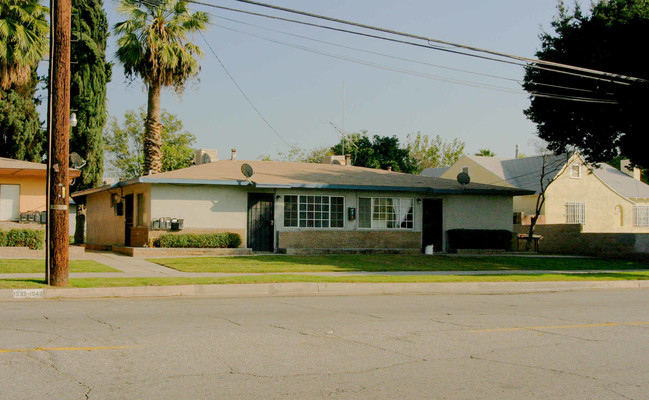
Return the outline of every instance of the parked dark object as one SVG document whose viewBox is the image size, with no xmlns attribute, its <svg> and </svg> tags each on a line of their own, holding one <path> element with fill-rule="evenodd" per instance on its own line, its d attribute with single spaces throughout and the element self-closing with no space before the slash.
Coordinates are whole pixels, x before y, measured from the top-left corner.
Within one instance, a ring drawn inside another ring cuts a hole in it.
<svg viewBox="0 0 649 400">
<path fill-rule="evenodd" d="M 494 249 L 511 250 L 512 242 L 512 232 L 507 230 L 463 229 L 456 229 L 447 231 L 448 245 L 449 251 L 460 249 Z"/>
</svg>

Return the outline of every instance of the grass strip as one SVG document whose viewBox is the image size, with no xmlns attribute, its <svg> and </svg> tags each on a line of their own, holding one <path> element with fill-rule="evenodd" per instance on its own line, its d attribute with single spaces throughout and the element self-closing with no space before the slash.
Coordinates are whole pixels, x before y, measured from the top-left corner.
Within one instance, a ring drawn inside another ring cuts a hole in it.
<svg viewBox="0 0 649 400">
<path fill-rule="evenodd" d="M 330 255 L 308 256 L 277 255 L 257 256 L 207 257 L 164 258 L 148 259 L 149 261 L 184 272 L 278 273 L 288 272 L 359 271 L 376 272 L 383 271 L 466 271 L 551 270 L 556 271 L 577 270 L 614 270 L 649 269 L 649 264 L 631 261 L 588 258 L 550 258 L 546 257 L 476 256 L 466 257 L 393 254 L 382 254 L 380 255 Z"/>
<path fill-rule="evenodd" d="M 45 261 L 41 259 L 0 259 L 0 273 L 45 273 Z M 69 260 L 70 272 L 120 272 L 119 270 L 91 260 Z"/>
<path fill-rule="evenodd" d="M 68 287 L 75 288 L 120 287 L 152 286 L 197 285 L 278 283 L 295 282 L 384 283 L 458 282 L 536 282 L 569 281 L 638 280 L 649 280 L 649 271 L 636 272 L 568 274 L 524 274 L 502 275 L 425 275 L 391 276 L 380 275 L 376 276 L 328 276 L 298 275 L 294 274 L 239 276 L 211 278 L 207 277 L 168 277 L 134 278 L 88 278 L 70 279 Z M 33 279 L 0 279 L 0 288 L 47 288 L 43 280 Z"/>
</svg>

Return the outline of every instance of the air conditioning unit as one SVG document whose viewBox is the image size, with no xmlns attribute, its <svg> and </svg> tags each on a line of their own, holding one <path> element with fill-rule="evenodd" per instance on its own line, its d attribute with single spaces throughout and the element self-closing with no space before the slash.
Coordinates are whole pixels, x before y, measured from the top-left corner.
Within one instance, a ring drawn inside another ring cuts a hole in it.
<svg viewBox="0 0 649 400">
<path fill-rule="evenodd" d="M 209 163 L 213 162 L 218 161 L 218 153 L 216 149 L 199 149 L 195 151 L 195 156 L 194 160 L 196 165 Z"/>
</svg>

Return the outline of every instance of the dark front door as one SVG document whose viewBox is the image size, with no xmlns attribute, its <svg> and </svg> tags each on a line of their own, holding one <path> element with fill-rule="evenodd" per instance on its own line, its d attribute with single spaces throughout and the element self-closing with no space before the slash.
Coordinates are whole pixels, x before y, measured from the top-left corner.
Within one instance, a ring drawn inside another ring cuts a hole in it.
<svg viewBox="0 0 649 400">
<path fill-rule="evenodd" d="M 273 251 L 274 249 L 274 194 L 248 193 L 248 220 L 247 245 L 254 251 Z"/>
<path fill-rule="evenodd" d="M 427 245 L 434 245 L 434 252 L 442 251 L 443 231 L 442 216 L 443 218 L 443 203 L 441 199 L 423 199 L 423 214 L 422 237 L 422 252 Z"/>
<path fill-rule="evenodd" d="M 129 194 L 123 197 L 124 205 L 125 227 L 125 246 L 131 246 L 131 229 L 133 225 L 134 210 L 133 209 L 133 194 Z"/>
</svg>

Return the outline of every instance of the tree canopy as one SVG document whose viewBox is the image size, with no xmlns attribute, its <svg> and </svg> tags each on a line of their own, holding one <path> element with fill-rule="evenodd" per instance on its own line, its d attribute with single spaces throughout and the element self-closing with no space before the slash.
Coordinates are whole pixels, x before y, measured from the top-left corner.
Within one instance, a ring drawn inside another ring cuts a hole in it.
<svg viewBox="0 0 649 400">
<path fill-rule="evenodd" d="M 112 64 L 106 62 L 105 52 L 108 33 L 108 26 L 102 0 L 73 0 L 72 33 L 74 39 L 72 43 L 71 57 L 74 62 L 71 65 L 71 108 L 77 115 L 78 125 L 71 130 L 70 139 L 70 152 L 76 152 L 86 161 L 81 178 L 76 180 L 73 191 L 93 188 L 101 183 L 104 162 L 103 155 L 104 148 L 103 137 L 103 131 L 106 121 L 106 85 L 110 81 Z"/>
<path fill-rule="evenodd" d="M 371 138 L 367 135 L 367 131 L 362 131 L 359 133 L 354 133 L 345 137 L 345 153 L 350 154 L 352 165 L 356 166 L 380 169 L 391 169 L 395 171 L 407 173 L 413 173 L 416 169 L 414 160 L 410 156 L 408 149 L 400 146 L 399 139 L 395 136 L 383 136 L 375 135 Z M 342 141 L 331 148 L 333 154 L 342 154 L 343 145 Z"/>
<path fill-rule="evenodd" d="M 45 19 L 48 8 L 41 5 L 38 0 L 1 0 L 0 5 L 0 89 L 8 89 L 13 85 L 22 85 L 29 82 L 32 78 L 32 69 L 37 66 L 38 62 L 43 59 L 48 50 L 49 25 Z"/>
<path fill-rule="evenodd" d="M 41 125 L 36 107 L 37 100 L 34 96 L 38 82 L 35 70 L 33 67 L 30 81 L 19 85 L 13 84 L 8 90 L 0 90 L 0 157 L 10 158 L 34 162 L 42 162 L 42 158 L 46 151 L 46 137 Z"/>
<path fill-rule="evenodd" d="M 121 178 L 128 179 L 138 177 L 143 174 L 145 166 L 143 153 L 145 132 L 143 123 L 146 118 L 146 113 L 143 107 L 137 111 L 131 110 L 127 111 L 124 117 L 124 123 L 120 124 L 116 118 L 112 118 L 105 135 L 105 147 L 112 172 Z M 194 153 L 192 146 L 195 141 L 195 135 L 183 130 L 183 124 L 176 116 L 163 110 L 161 114 L 162 122 L 162 172 L 188 167 L 192 164 Z"/>
<path fill-rule="evenodd" d="M 419 131 L 416 135 L 408 134 L 407 148 L 411 157 L 414 161 L 415 165 L 414 173 L 419 173 L 427 168 L 434 168 L 450 166 L 454 164 L 463 154 L 465 143 L 456 138 L 451 141 L 444 141 L 439 134 L 432 138 L 427 135 L 422 135 Z"/>
<path fill-rule="evenodd" d="M 575 148 L 590 162 L 604 162 L 620 155 L 630 159 L 634 164 L 645 168 L 649 167 L 649 154 L 646 150 L 646 134 L 649 130 L 649 120 L 645 115 L 649 105 L 649 98 L 647 94 L 649 73 L 638 45 L 639 41 L 649 36 L 649 0 L 597 0 L 592 6 L 589 13 L 584 13 L 578 4 L 570 11 L 561 0 L 558 6 L 558 14 L 551 24 L 554 32 L 540 34 L 541 48 L 536 54 L 539 59 L 598 70 L 640 79 L 620 79 L 617 75 L 596 79 L 585 78 L 586 73 L 563 74 L 555 72 L 563 68 L 528 66 L 523 87 L 530 93 L 531 103 L 525 114 L 537 127 L 537 135 L 548 143 L 548 149 L 560 154 L 570 148 Z"/>
</svg>

